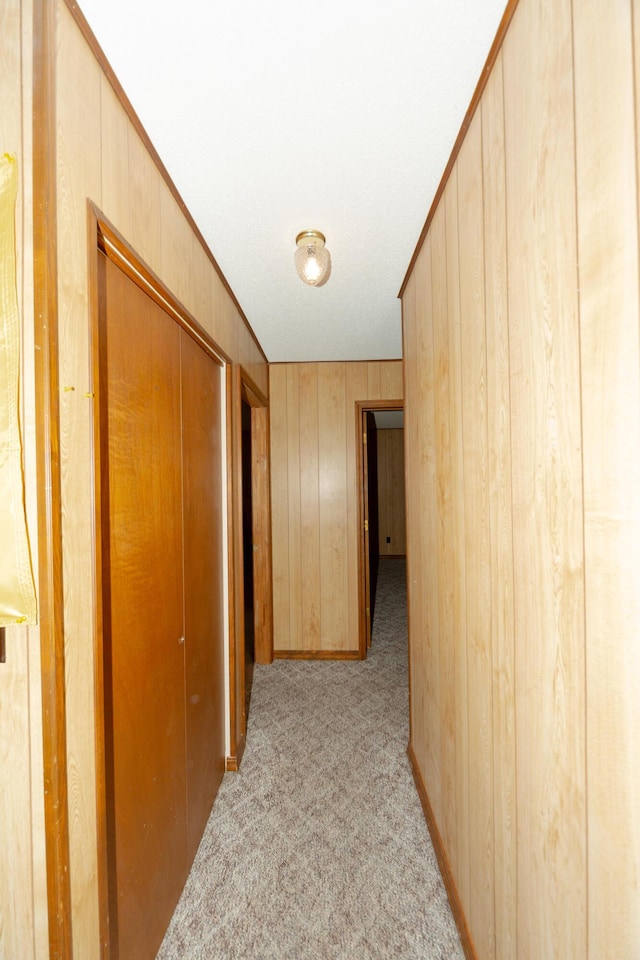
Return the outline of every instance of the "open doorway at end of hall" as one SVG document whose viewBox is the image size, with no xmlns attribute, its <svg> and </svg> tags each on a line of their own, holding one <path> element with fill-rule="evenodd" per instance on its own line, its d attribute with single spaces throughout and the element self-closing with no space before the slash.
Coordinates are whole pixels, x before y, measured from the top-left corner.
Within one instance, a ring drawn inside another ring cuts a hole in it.
<svg viewBox="0 0 640 960">
<path fill-rule="evenodd" d="M 232 624 L 230 630 L 230 726 L 229 749 L 226 764 L 228 770 L 238 770 L 244 749 L 250 701 L 254 663 L 270 663 L 273 658 L 269 430 L 268 399 L 241 366 L 234 364 L 229 379 L 228 390 L 231 430 L 230 480 L 232 510 L 231 545 L 233 597 L 231 605 Z"/>
<path fill-rule="evenodd" d="M 406 553 L 404 458 L 404 417 L 402 400 L 392 401 L 362 402 L 356 405 L 358 437 L 358 482 L 360 505 L 360 531 L 359 558 L 360 654 L 363 658 L 371 644 L 379 563 L 386 558 L 404 558 Z"/>
<path fill-rule="evenodd" d="M 252 453 L 251 408 L 248 402 L 243 397 L 241 418 L 242 432 L 242 503 L 244 618 L 244 663 L 245 721 L 248 720 L 255 660 L 255 648 L 253 555 L 254 551 L 253 534 L 252 477 Z"/>
</svg>

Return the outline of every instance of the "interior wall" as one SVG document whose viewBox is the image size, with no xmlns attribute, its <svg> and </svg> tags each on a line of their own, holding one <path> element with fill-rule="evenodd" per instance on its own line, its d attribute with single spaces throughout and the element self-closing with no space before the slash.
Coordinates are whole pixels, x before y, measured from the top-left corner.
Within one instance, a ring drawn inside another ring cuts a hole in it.
<svg viewBox="0 0 640 960">
<path fill-rule="evenodd" d="M 274 650 L 281 655 L 357 656 L 359 647 L 358 628 L 358 519 L 356 433 L 356 401 L 402 399 L 402 361 L 357 362 L 270 364 L 271 465 L 274 619 Z"/>
<path fill-rule="evenodd" d="M 6 662 L 0 665 L 0 957 L 18 957 L 30 960 L 48 957 L 48 930 L 43 799 L 42 713 L 41 708 L 39 631 L 37 625 L 6 627 Z M 32 117 L 32 4 L 19 0 L 7 0 L 0 5 L 0 154 L 9 153 L 18 159 L 18 192 L 15 217 L 17 277 L 16 285 L 21 323 L 20 416 L 24 455 L 25 498 L 34 573 L 37 577 L 37 502 L 35 482 L 35 399 L 32 357 L 34 353 L 33 302 L 31 121 Z"/>
<path fill-rule="evenodd" d="M 404 471 L 404 430 L 400 428 L 377 428 L 377 438 L 379 556 L 396 557 L 406 555 Z"/>
<path fill-rule="evenodd" d="M 629 0 L 604 5 L 596 0 L 520 0 L 403 291 L 412 755 L 479 960 L 601 959 L 631 960 L 640 956 L 640 754 L 640 698 L 636 695 L 640 661 L 640 364 L 638 284 L 638 142 L 640 9 Z"/>
<path fill-rule="evenodd" d="M 242 364 L 263 392 L 268 393 L 267 363 L 238 307 L 170 189 L 160 168 L 83 30 L 81 14 L 72 14 L 73 3 L 55 0 L 55 10 L 56 161 L 57 177 L 60 413 L 67 736 L 73 953 L 89 960 L 100 956 L 97 876 L 96 771 L 94 715 L 94 648 L 96 596 L 93 579 L 92 426 L 93 372 L 91 368 L 87 230 L 87 198 L 96 205 L 146 263 L 232 360 Z M 3 898 L 1 933 L 7 943 L 6 956 L 48 956 L 44 860 L 39 659 L 37 631 L 17 628 L 9 640 L 10 666 L 1 665 L 3 750 L 9 750 L 1 770 L 11 771 L 10 790 L 2 790 L 2 807 L 16 831 L 1 831 L 11 847 L 9 859 L 1 858 L 0 883 L 10 882 L 9 898 Z M 31 163 L 31 3 L 9 0 L 0 13 L 3 40 L 0 67 L 3 94 L 8 83 L 11 111 L 2 110 L 0 148 L 15 150 L 24 158 L 23 213 L 29 218 Z M 25 466 L 32 544 L 36 542 L 33 383 L 33 314 L 30 240 L 27 235 L 21 252 L 24 272 L 20 287 L 25 309 L 24 400 L 27 410 L 25 426 Z M 23 78 L 24 111 L 20 107 L 20 89 L 16 78 Z M 14 738 L 8 743 L 4 723 L 10 723 Z M 32 828 L 28 827 L 24 811 L 32 808 Z M 7 863 L 11 871 L 9 881 L 4 877 Z"/>
</svg>

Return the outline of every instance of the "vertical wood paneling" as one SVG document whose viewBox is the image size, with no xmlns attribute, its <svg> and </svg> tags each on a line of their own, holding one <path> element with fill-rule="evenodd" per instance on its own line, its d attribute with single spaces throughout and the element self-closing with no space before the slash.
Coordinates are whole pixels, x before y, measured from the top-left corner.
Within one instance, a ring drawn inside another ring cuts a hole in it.
<svg viewBox="0 0 640 960">
<path fill-rule="evenodd" d="M 289 608 L 290 602 L 289 581 L 288 460 L 287 455 L 288 443 L 287 420 L 287 373 L 285 365 L 271 365 L 270 370 L 270 417 L 272 533 L 274 649 L 286 649 L 290 646 L 289 623 Z"/>
<path fill-rule="evenodd" d="M 212 313 L 211 324 L 209 330 L 215 342 L 219 344 L 231 355 L 228 342 L 225 337 L 225 332 L 229 323 L 227 314 L 229 313 L 228 299 L 221 279 L 216 272 L 210 271 L 208 297 L 210 298 Z"/>
<path fill-rule="evenodd" d="M 510 406 L 509 385 L 506 236 L 504 115 L 503 107 L 502 60 L 500 55 L 486 87 L 482 103 L 483 153 L 485 288 L 487 352 L 487 394 L 488 412 L 491 574 L 492 648 L 493 677 L 492 688 L 494 772 L 493 795 L 493 828 L 495 851 L 495 941 L 497 960 L 509 960 L 516 956 L 516 793 L 513 572 L 511 477 Z"/>
<path fill-rule="evenodd" d="M 571 11 L 568 0 L 549 6 L 539 0 L 530 0 L 518 8 L 504 45 L 505 105 L 513 482 L 514 583 L 516 664 L 518 871 L 518 952 L 523 960 L 553 954 L 571 960 L 586 957 L 586 873 L 584 619 L 579 338 L 577 308 L 575 173 L 573 118 Z"/>
<path fill-rule="evenodd" d="M 273 661 L 273 614 L 271 509 L 269 421 L 268 406 L 254 406 L 251 411 L 252 481 L 252 510 L 253 514 L 252 535 L 255 547 L 253 556 L 254 622 L 255 631 L 254 642 L 255 663 L 268 664 Z"/>
<path fill-rule="evenodd" d="M 603 6 L 594 0 L 582 0 L 573 4 L 581 358 L 584 470 L 587 700 L 588 839 L 588 958 L 613 957 L 630 960 L 640 955 L 640 699 L 637 686 L 640 675 L 640 538 L 640 355 L 639 332 L 636 149 L 634 130 L 634 76 L 631 6 L 623 2 Z"/>
<path fill-rule="evenodd" d="M 30 742 L 30 676 L 32 659 L 39 640 L 37 628 L 16 627 L 7 629 L 6 662 L 0 665 L 0 818 L 2 825 L 0 832 L 0 957 L 18 956 L 30 960 L 36 955 L 34 906 L 42 911 L 35 892 L 33 835 L 43 827 L 32 808 L 32 782 L 35 774 L 37 784 L 42 783 L 42 768 L 31 771 Z M 32 280 L 32 260 L 26 256 L 22 272 L 20 266 L 27 242 L 26 204 L 30 199 L 31 164 L 23 143 L 23 121 L 31 119 L 30 102 L 23 94 L 21 54 L 22 43 L 21 4 L 16 0 L 10 0 L 0 8 L 0 103 L 0 150 L 16 155 L 18 167 L 18 192 L 15 211 L 17 276 L 16 281 L 23 338 L 29 326 L 24 299 Z M 21 420 L 27 406 L 32 414 L 33 400 L 32 383 L 28 384 L 26 399 L 21 382 L 22 405 Z M 34 747 L 40 740 L 38 727 L 34 731 Z"/>
<path fill-rule="evenodd" d="M 103 75 L 101 79 L 101 201 L 103 211 L 123 236 L 128 237 L 130 233 L 130 211 L 128 181 L 129 173 L 128 132 L 128 118 L 111 85 Z"/>
<path fill-rule="evenodd" d="M 473 801 L 469 807 L 470 892 L 470 920 L 480 955 L 488 960 L 495 956 L 494 925 L 491 919 L 494 913 L 493 788 L 492 644 L 486 362 L 482 173 L 482 135 L 480 114 L 475 115 L 458 158 L 458 209 L 462 366 L 462 415 L 464 462 L 465 543 L 467 600 L 467 691 L 469 715 L 469 788 Z"/>
<path fill-rule="evenodd" d="M 22 351 L 20 384 L 25 504 L 36 587 L 38 592 L 38 490 L 36 480 L 37 453 L 35 447 L 37 413 L 35 400 L 36 389 L 33 359 L 35 352 L 35 325 L 30 321 L 35 314 L 33 223 L 34 10 L 32 0 L 13 1 L 3 6 L 10 18 L 20 9 L 20 19 L 13 22 L 19 32 L 0 30 L 4 40 L 2 44 L 2 88 L 8 79 L 15 93 L 3 99 L 2 124 L 8 123 L 11 129 L 16 121 L 21 125 L 21 148 L 18 152 L 19 168 L 18 202 L 16 212 L 17 293 L 22 324 Z M 28 704 L 31 776 L 33 787 L 30 794 L 30 852 L 32 859 L 32 886 L 20 886 L 19 867 L 11 875 L 12 895 L 19 889 L 22 896 L 29 896 L 33 923 L 27 938 L 33 938 L 35 957 L 45 959 L 49 952 L 49 937 L 47 899 L 47 872 L 45 826 L 45 798 L 40 786 L 44 781 L 43 758 L 43 715 L 39 624 L 15 631 L 21 649 L 28 653 L 29 700 Z M 20 824 L 24 823 L 29 804 L 24 796 L 20 800 Z M 18 842 L 22 857 L 28 852 L 29 846 L 22 843 L 17 830 L 12 835 L 13 842 Z M 5 706 L 12 701 L 0 694 Z M 1 797 L 12 796 L 0 788 Z M 19 119 L 13 112 L 22 109 Z M 2 133 L 2 142 L 11 143 Z M 26 942 L 23 955 L 29 956 Z M 22 947 L 15 951 L 22 956 Z"/>
<path fill-rule="evenodd" d="M 348 634 L 350 647 L 355 645 L 358 637 L 359 624 L 358 593 L 359 589 L 358 570 L 359 551 L 360 543 L 358 534 L 360 521 L 357 490 L 356 413 L 356 401 L 368 398 L 368 362 L 354 362 L 346 365 L 345 407 L 347 451 L 347 490 L 348 494 L 347 513 L 348 548 L 348 583 L 349 609 Z M 385 363 L 382 368 L 392 367 L 401 369 L 401 363 Z"/>
<path fill-rule="evenodd" d="M 416 265 L 416 319 L 417 323 L 416 352 L 417 361 L 420 366 L 419 397 L 419 414 L 417 428 L 417 438 L 421 483 L 421 488 L 432 492 L 428 502 L 423 503 L 415 516 L 422 543 L 422 560 L 419 577 L 422 592 L 437 598 L 439 590 L 439 570 L 433 558 L 437 556 L 437 528 L 436 503 L 433 494 L 436 489 L 433 336 L 431 241 L 429 237 Z M 421 665 L 425 686 L 424 709 L 424 722 L 429 733 L 425 746 L 425 781 L 428 785 L 430 799 L 436 821 L 440 823 L 442 818 L 440 764 L 440 746 L 441 730 L 439 722 L 439 611 L 437 603 L 425 605 L 421 632 L 425 643 L 422 648 L 423 661 Z"/>
<path fill-rule="evenodd" d="M 378 476 L 379 551 L 380 556 L 403 556 L 406 552 L 404 475 L 404 430 L 400 429 L 377 429 Z M 387 536 L 391 540 L 387 544 Z"/>
<path fill-rule="evenodd" d="M 381 398 L 393 398 L 400 399 L 403 394 L 402 365 L 399 363 L 393 363 L 385 362 L 381 364 L 380 375 L 380 394 Z"/>
<path fill-rule="evenodd" d="M 130 219 L 130 233 L 127 239 L 138 256 L 143 260 L 160 276 L 162 275 L 162 232 L 159 228 L 161 199 L 165 186 L 158 177 L 155 165 L 138 133 L 129 125 L 127 142 L 128 148 L 128 184 Z"/>
<path fill-rule="evenodd" d="M 300 459 L 299 467 L 301 538 L 301 566 L 302 574 L 301 607 L 302 633 L 300 640 L 300 648 L 316 650 L 321 649 L 320 608 L 321 596 L 320 565 L 320 521 L 318 423 L 318 375 L 317 366 L 310 364 L 302 364 L 299 371 L 299 392 L 298 396 L 299 416 Z"/>
<path fill-rule="evenodd" d="M 422 557 L 422 539 L 419 533 L 417 518 L 421 505 L 421 475 L 418 438 L 418 426 L 420 411 L 417 387 L 419 381 L 420 369 L 417 353 L 417 277 L 414 269 L 405 290 L 402 302 L 403 326 L 403 348 L 405 380 L 407 391 L 404 400 L 405 482 L 407 533 L 407 592 L 409 636 L 408 664 L 410 684 L 409 707 L 410 741 L 421 770 L 425 770 L 425 742 L 428 732 L 424 720 L 425 685 L 421 663 L 423 652 L 423 619 L 424 611 L 421 561 Z"/>
<path fill-rule="evenodd" d="M 189 303 L 185 304 L 192 314 L 217 343 L 221 343 L 212 334 L 213 326 L 214 309 L 209 280 L 211 270 L 211 265 L 205 251 L 195 235 L 190 234 L 188 238 L 190 253 L 191 288 L 189 292 Z M 268 386 L 263 391 L 268 397 Z"/>
<path fill-rule="evenodd" d="M 381 385 L 382 365 L 379 361 L 372 361 L 367 364 L 368 386 L 368 399 L 379 399 L 382 395 Z"/>
<path fill-rule="evenodd" d="M 162 227 L 160 239 L 161 257 L 161 267 L 159 272 L 167 286 L 188 311 L 194 312 L 194 305 L 192 299 L 193 284 L 192 277 L 192 234 L 190 228 L 167 185 L 163 183 L 160 187 L 160 199 L 159 211 Z M 157 215 L 157 210 L 153 210 L 151 215 Z"/>
<path fill-rule="evenodd" d="M 410 638 L 411 743 L 418 770 L 430 798 L 439 791 L 443 815 L 434 817 L 479 960 L 537 960 L 548 957 L 630 960 L 640 956 L 640 754 L 640 710 L 635 681 L 640 671 L 640 547 L 640 324 L 638 241 L 640 93 L 640 8 L 635 0 L 604 5 L 592 0 L 520 0 L 419 249 L 403 292 Z M 428 709 L 429 608 L 438 604 L 440 639 L 451 629 L 454 674 L 440 661 L 439 718 Z M 440 537 L 437 587 L 425 585 L 431 538 L 428 516 L 435 502 Z M 452 785 L 446 767 L 447 699 L 455 701 L 455 779 Z M 428 484 L 428 456 L 423 456 L 432 404 L 435 413 L 436 489 Z M 441 736 L 441 783 L 434 785 L 429 742 Z M 455 843 L 444 813 L 449 803 L 455 811 Z M 433 337 L 433 368 L 421 344 Z M 425 282 L 424 255 L 431 255 L 431 281 Z M 441 548 L 448 528 L 453 557 Z M 450 629 L 446 611 L 452 575 Z M 441 369 L 446 344 L 449 369 Z M 448 403 L 448 467 L 445 417 Z"/>
<path fill-rule="evenodd" d="M 73 913 L 74 954 L 92 960 L 99 954 L 96 854 L 95 737 L 92 720 L 94 709 L 92 543 L 91 479 L 87 471 L 91 458 L 91 399 L 87 254 L 87 197 L 105 212 L 136 252 L 213 334 L 231 359 L 245 365 L 262 391 L 268 392 L 267 365 L 210 259 L 201 257 L 201 248 L 147 147 L 127 115 L 76 24 L 69 4 L 60 0 L 55 3 L 57 114 L 57 196 L 59 233 L 60 353 L 64 581 L 65 587 L 64 619 L 66 636 L 71 878 Z M 30 3 L 23 3 L 25 24 L 31 21 Z"/>
<path fill-rule="evenodd" d="M 347 580 L 347 532 L 346 527 L 347 505 L 346 434 L 345 409 L 345 364 L 327 363 L 318 367 L 318 394 L 322 399 L 318 412 L 320 516 L 321 624 L 323 643 L 327 649 L 343 649 L 348 647 L 349 639 L 347 634 L 348 612 L 348 597 L 344 587 Z"/>
<path fill-rule="evenodd" d="M 23 641 L 25 632 L 12 628 L 7 631 L 6 656 L 0 675 L 0 728 L 3 732 L 0 748 L 0 784 L 3 816 L 5 825 L 0 836 L 0 893 L 3 905 L 2 923 L 0 927 L 0 957 L 22 956 L 26 959 L 34 957 L 32 889 L 34 881 L 32 864 L 31 823 L 24 813 L 30 810 L 31 779 L 29 765 L 29 701 L 28 652 Z"/>
<path fill-rule="evenodd" d="M 93 727 L 86 719 L 94 714 L 93 612 L 95 607 L 94 587 L 91 576 L 93 564 L 92 530 L 94 519 L 91 482 L 88 470 L 92 440 L 92 422 L 89 333 L 89 301 L 87 285 L 87 197 L 101 203 L 101 72 L 76 25 L 64 16 L 58 18 L 57 70 L 58 201 L 59 297 L 60 403 L 60 432 L 62 475 L 62 515 L 65 642 L 69 821 L 73 951 L 77 956 L 93 957 L 99 938 L 97 867 L 95 737 Z"/>
<path fill-rule="evenodd" d="M 439 577 L 438 604 L 440 674 L 438 679 L 440 703 L 442 816 L 440 824 L 441 833 L 448 850 L 456 851 L 456 809 L 454 804 L 456 772 L 456 725 L 454 635 L 453 609 L 454 573 L 449 400 L 449 338 L 447 304 L 447 257 L 445 207 L 441 205 L 433 221 L 432 232 L 432 288 L 435 438 L 437 517 L 437 548 Z"/>
<path fill-rule="evenodd" d="M 287 429 L 288 501 L 289 519 L 288 524 L 289 540 L 288 544 L 290 596 L 289 615 L 289 637 L 294 649 L 299 649 L 302 645 L 302 580 L 301 557 L 301 515 L 300 511 L 301 495 L 300 468 L 300 419 L 298 373 L 298 367 L 289 366 L 287 370 Z"/>
<path fill-rule="evenodd" d="M 354 657 L 358 651 L 358 561 L 359 541 L 356 460 L 356 401 L 368 400 L 371 381 L 379 394 L 378 384 L 384 380 L 395 399 L 402 368 L 401 361 L 378 361 L 374 362 L 274 364 L 270 367 L 275 650 L 280 655 L 347 654 Z M 287 628 L 281 626 L 286 616 Z"/>
<path fill-rule="evenodd" d="M 35 325 L 29 321 L 35 314 L 33 227 L 33 169 L 34 27 L 33 4 L 28 0 L 21 0 L 20 7 L 21 72 L 9 70 L 12 84 L 20 81 L 22 112 L 22 136 L 21 177 L 18 194 L 20 199 L 16 213 L 17 259 L 21 266 L 17 292 L 23 327 L 21 385 L 25 504 L 37 590 L 38 564 L 38 492 L 36 480 L 37 453 L 35 446 L 37 413 L 35 403 L 36 389 L 33 359 L 35 352 Z M 43 714 L 40 646 L 41 641 L 39 625 L 16 631 L 21 649 L 28 651 L 29 700 L 28 704 L 31 776 L 30 807 L 30 832 L 32 864 L 32 886 L 21 885 L 20 872 L 24 865 L 11 872 L 11 892 L 14 897 L 18 889 L 23 897 L 29 897 L 32 910 L 32 927 L 25 933 L 24 942 L 16 948 L 16 953 L 28 957 L 28 942 L 33 937 L 35 960 L 46 960 L 49 954 L 49 940 L 46 837 L 45 830 L 45 798 L 40 786 L 44 781 L 43 756 Z M 18 843 L 23 857 L 30 848 L 23 844 L 18 831 L 7 830 Z M 20 824 L 24 823 L 26 811 L 29 807 L 25 797 L 20 797 Z M 12 110 L 2 109 L 2 116 L 12 123 Z M 7 54 L 12 46 L 12 40 L 2 45 Z M 3 798 L 12 794 L 1 790 Z M 2 695 L 5 705 L 11 701 Z"/>
<path fill-rule="evenodd" d="M 452 519 L 454 549 L 453 554 L 453 626 L 455 638 L 454 665 L 456 736 L 456 772 L 455 781 L 456 845 L 451 854 L 459 896 L 468 917 L 470 906 L 470 887 L 468 729 L 467 669 L 466 618 L 466 569 L 465 546 L 464 464 L 462 422 L 462 380 L 458 227 L 458 192 L 457 169 L 454 168 L 444 194 L 446 235 L 448 329 L 450 394 L 449 401 Z"/>
</svg>

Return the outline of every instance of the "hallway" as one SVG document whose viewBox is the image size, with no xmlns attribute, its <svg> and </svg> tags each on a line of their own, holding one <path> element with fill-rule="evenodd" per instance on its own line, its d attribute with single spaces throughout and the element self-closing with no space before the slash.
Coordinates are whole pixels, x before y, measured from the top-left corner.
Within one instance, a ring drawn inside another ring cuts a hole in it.
<svg viewBox="0 0 640 960">
<path fill-rule="evenodd" d="M 239 773 L 226 774 L 188 881 L 158 955 L 158 960 L 369 960 L 457 960 L 463 956 L 406 756 L 408 738 L 405 561 L 381 561 L 372 648 L 366 661 L 281 661 L 255 668 L 246 752 Z"/>
</svg>

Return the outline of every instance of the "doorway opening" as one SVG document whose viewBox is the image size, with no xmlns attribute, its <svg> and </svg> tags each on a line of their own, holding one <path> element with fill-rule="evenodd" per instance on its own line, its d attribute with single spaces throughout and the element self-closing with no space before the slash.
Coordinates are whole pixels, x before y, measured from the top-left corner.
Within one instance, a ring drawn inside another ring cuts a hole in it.
<svg viewBox="0 0 640 960">
<path fill-rule="evenodd" d="M 273 658 L 273 645 L 269 426 L 268 399 L 242 367 L 233 364 L 229 381 L 230 440 L 231 444 L 229 488 L 231 492 L 230 553 L 232 591 L 229 659 L 230 675 L 230 725 L 227 770 L 238 770 L 244 749 L 252 685 L 254 663 L 270 663 Z"/>
<path fill-rule="evenodd" d="M 248 721 L 255 659 L 255 621 L 254 598 L 253 561 L 254 546 L 253 537 L 252 475 L 252 454 L 251 407 L 243 397 L 241 418 L 242 436 L 242 525 L 243 559 L 244 613 L 244 669 L 245 715 Z"/>
<path fill-rule="evenodd" d="M 361 658 L 365 657 L 371 643 L 379 565 L 384 558 L 398 558 L 406 556 L 404 477 L 404 425 L 402 400 L 364 401 L 356 403 L 359 513 L 359 650 Z"/>
</svg>

